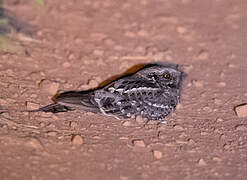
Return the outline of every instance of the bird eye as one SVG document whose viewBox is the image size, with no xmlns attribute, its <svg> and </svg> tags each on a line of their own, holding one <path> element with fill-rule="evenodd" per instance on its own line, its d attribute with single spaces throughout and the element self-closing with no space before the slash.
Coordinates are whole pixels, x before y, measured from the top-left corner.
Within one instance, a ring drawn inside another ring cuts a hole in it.
<svg viewBox="0 0 247 180">
<path fill-rule="evenodd" d="M 167 73 L 162 76 L 166 79 L 170 79 L 171 78 L 170 74 Z"/>
</svg>

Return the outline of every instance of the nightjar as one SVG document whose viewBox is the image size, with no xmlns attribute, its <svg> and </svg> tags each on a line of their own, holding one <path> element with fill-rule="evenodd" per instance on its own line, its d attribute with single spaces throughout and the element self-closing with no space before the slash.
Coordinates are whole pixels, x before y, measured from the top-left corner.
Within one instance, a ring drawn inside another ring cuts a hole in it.
<svg viewBox="0 0 247 180">
<path fill-rule="evenodd" d="M 41 108 L 37 111 L 51 112 L 54 113 L 70 111 L 77 109 L 116 117 L 117 119 L 122 118 L 134 118 L 139 115 L 148 120 L 158 120 L 164 118 L 170 113 L 175 110 L 180 98 L 181 88 L 181 84 L 184 74 L 179 68 L 179 66 L 174 64 L 158 63 L 154 64 L 148 64 L 135 73 L 118 79 L 112 82 L 104 87 L 90 91 L 75 91 L 65 92 L 57 96 L 55 103 Z"/>
</svg>

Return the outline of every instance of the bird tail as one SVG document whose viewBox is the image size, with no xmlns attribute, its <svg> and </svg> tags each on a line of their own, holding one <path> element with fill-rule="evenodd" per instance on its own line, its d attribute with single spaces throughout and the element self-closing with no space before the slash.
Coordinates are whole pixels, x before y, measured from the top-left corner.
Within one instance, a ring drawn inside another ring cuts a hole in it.
<svg viewBox="0 0 247 180">
<path fill-rule="evenodd" d="M 0 114 L 2 114 L 8 112 L 8 110 L 6 110 L 0 109 Z"/>
<path fill-rule="evenodd" d="M 55 98 L 55 103 L 50 104 L 46 106 L 42 107 L 38 109 L 30 110 L 23 110 L 20 112 L 47 112 L 56 113 L 63 112 L 72 111 L 77 109 L 82 110 L 89 112 L 93 112 L 95 113 L 100 112 L 96 102 L 94 101 L 92 93 L 85 93 L 73 91 L 68 91 L 70 92 L 65 92 L 59 95 Z M 9 112 L 11 110 L 9 109 L 1 109 L 1 106 L 0 109 L 0 114 Z"/>
<path fill-rule="evenodd" d="M 57 108 L 57 107 L 62 110 L 66 110 L 66 111 L 78 109 L 86 111 L 95 112 L 95 113 L 100 111 L 93 97 L 93 94 L 89 92 L 89 93 L 73 91 L 68 91 L 70 92 L 65 92 L 61 94 L 56 97 L 54 107 Z"/>
<path fill-rule="evenodd" d="M 52 103 L 54 104 L 50 104 L 46 106 L 40 108 L 36 110 L 30 110 L 27 112 L 40 112 L 38 111 L 46 112 L 57 113 L 62 112 L 73 111 L 74 109 L 70 107 L 62 105 L 57 103 Z"/>
</svg>

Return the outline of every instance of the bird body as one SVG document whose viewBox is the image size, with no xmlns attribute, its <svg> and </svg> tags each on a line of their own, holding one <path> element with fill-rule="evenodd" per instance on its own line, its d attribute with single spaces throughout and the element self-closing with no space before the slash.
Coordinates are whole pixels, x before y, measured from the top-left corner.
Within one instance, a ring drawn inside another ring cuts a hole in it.
<svg viewBox="0 0 247 180">
<path fill-rule="evenodd" d="M 135 73 L 118 79 L 114 81 L 102 88 L 86 92 L 84 91 L 77 91 L 65 92 L 56 97 L 56 103 L 40 108 L 40 111 L 57 113 L 69 111 L 77 109 L 116 117 L 117 119 L 122 118 L 134 118 L 139 115 L 148 120 L 158 120 L 163 118 L 175 110 L 180 98 L 181 88 L 181 84 L 183 73 L 178 67 L 177 65 L 171 64 L 149 64 L 144 67 Z"/>
</svg>

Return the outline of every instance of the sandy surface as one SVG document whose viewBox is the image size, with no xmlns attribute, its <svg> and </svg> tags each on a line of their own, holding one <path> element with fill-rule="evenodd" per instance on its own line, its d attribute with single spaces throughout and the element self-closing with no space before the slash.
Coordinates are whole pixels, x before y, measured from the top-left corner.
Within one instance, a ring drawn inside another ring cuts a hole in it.
<svg viewBox="0 0 247 180">
<path fill-rule="evenodd" d="M 200 179 L 219 180 L 244 180 L 247 176 L 247 117 L 237 116 L 233 110 L 234 106 L 247 102 L 247 20 L 247 0 L 209 0 L 205 1 L 189 0 L 73 0 L 59 0 L 45 1 L 43 5 L 31 0 L 5 0 L 0 4 L 5 10 L 1 17 L 8 20 L 1 23 L 8 27 L 1 32 L 0 41 L 0 106 L 13 109 L 9 114 L 2 114 L 0 118 L 0 180 L 26 179 L 39 180 L 43 179 L 64 180 L 102 180 L 137 180 L 141 179 L 170 180 L 181 179 L 196 180 Z M 182 99 L 178 109 L 170 116 L 166 118 L 168 124 L 158 125 L 154 121 L 146 125 L 140 120 L 119 121 L 111 117 L 82 112 L 61 113 L 56 115 L 43 113 L 20 113 L 13 110 L 39 107 L 51 103 L 54 95 L 57 91 L 84 90 L 99 86 L 101 83 L 127 71 L 137 65 L 156 61 L 167 61 L 183 65 L 188 75 L 183 84 Z"/>
</svg>

